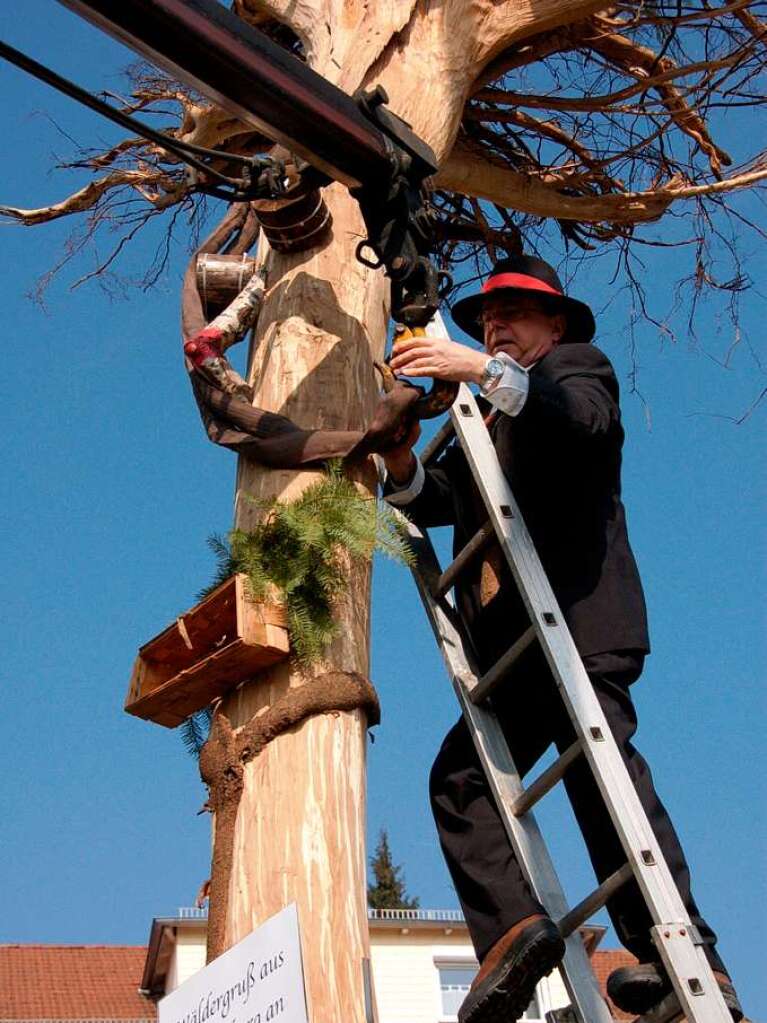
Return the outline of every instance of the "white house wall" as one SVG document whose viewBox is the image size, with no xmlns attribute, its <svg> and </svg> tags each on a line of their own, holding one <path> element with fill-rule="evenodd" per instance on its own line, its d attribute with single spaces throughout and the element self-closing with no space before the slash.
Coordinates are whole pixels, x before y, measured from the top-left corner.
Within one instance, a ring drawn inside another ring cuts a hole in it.
<svg viewBox="0 0 767 1023">
<path fill-rule="evenodd" d="M 455 963 L 476 964 L 474 950 L 463 928 L 450 935 L 430 930 L 402 932 L 398 930 L 378 930 L 373 926 L 370 933 L 373 980 L 378 1011 L 378 1023 L 442 1023 L 456 1018 L 443 1015 L 438 966 L 442 964 Z M 537 989 L 541 1018 L 550 1010 L 567 1006 L 570 1001 L 558 970 L 542 980 Z"/>
<path fill-rule="evenodd" d="M 568 1006 L 570 1002 L 564 983 L 558 970 L 554 970 L 550 975 L 539 982 L 537 990 L 542 1013 L 544 1014 L 548 1011 Z"/>
<path fill-rule="evenodd" d="M 204 928 L 185 928 L 176 929 L 176 938 L 174 950 L 166 977 L 165 992 L 167 994 L 174 990 L 206 965 L 206 932 Z"/>
<path fill-rule="evenodd" d="M 436 1023 L 444 1018 L 441 1011 L 441 997 L 438 971 L 434 961 L 450 959 L 476 963 L 472 946 L 467 942 L 465 933 L 461 935 L 436 934 L 432 931 L 412 931 L 404 936 L 399 930 L 375 931 L 371 930 L 371 958 L 375 993 L 378 1011 L 378 1023 Z"/>
<path fill-rule="evenodd" d="M 378 1023 L 446 1023 L 456 1018 L 443 1015 L 438 966 L 450 963 L 476 966 L 476 960 L 464 926 L 458 927 L 449 934 L 438 928 L 380 928 L 373 923 L 370 932 L 372 976 L 378 1012 Z M 170 993 L 206 965 L 206 937 L 204 924 L 199 927 L 177 927 L 174 948 L 165 981 L 165 994 Z M 569 999 L 559 975 L 556 971 L 537 986 L 542 1018 L 546 1011 L 568 1005 Z"/>
</svg>

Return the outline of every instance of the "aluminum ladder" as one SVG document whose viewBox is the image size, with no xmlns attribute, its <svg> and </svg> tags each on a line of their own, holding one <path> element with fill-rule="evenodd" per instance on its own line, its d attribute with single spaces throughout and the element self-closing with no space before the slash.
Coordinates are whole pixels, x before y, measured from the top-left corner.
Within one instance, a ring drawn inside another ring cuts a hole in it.
<svg viewBox="0 0 767 1023">
<path fill-rule="evenodd" d="M 674 990 L 642 1020 L 648 1023 L 670 1023 L 683 1017 L 692 1023 L 731 1023 L 731 1017 L 635 790 L 496 455 L 493 443 L 471 391 L 462 383 L 448 420 L 427 446 L 420 458 L 428 469 L 454 438 L 462 447 L 489 515 L 488 520 L 445 570 L 441 568 L 428 535 L 404 519 L 416 560 L 412 573 L 516 856 L 534 894 L 558 926 L 567 946 L 560 971 L 571 1000 L 571 1009 L 579 1023 L 614 1023 L 592 970 L 578 928 L 604 906 L 610 896 L 632 877 L 636 878 L 653 921 L 651 933 Z M 625 850 L 627 862 L 574 907 L 570 909 L 531 809 L 561 779 L 573 761 L 585 755 Z M 516 769 L 499 723 L 487 701 L 496 686 L 505 679 L 522 653 L 535 641 L 541 645 L 575 730 L 577 740 L 531 783 L 525 787 Z M 449 593 L 460 574 L 495 538 L 501 546 L 530 617 L 531 625 L 490 670 L 480 676 Z M 438 316 L 427 333 L 448 336 Z"/>
</svg>

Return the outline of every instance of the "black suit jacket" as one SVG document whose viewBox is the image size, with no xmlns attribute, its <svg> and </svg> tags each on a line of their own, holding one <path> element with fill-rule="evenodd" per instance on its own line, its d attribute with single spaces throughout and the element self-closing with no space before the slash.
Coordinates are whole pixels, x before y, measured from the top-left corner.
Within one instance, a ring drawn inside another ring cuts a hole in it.
<svg viewBox="0 0 767 1023">
<path fill-rule="evenodd" d="M 565 344 L 554 349 L 530 371 L 528 399 L 518 417 L 500 414 L 491 426 L 491 435 L 500 461 L 581 655 L 620 650 L 649 651 L 645 603 L 637 567 L 629 543 L 621 494 L 621 452 L 624 435 L 620 420 L 618 383 L 609 360 L 599 349 L 587 344 Z M 404 511 L 422 526 L 454 525 L 454 552 L 458 552 L 488 517 L 462 450 L 454 443 L 427 474 L 423 491 Z M 481 563 L 465 576 L 456 592 L 458 605 L 471 633 L 483 669 L 488 667 L 530 623 L 504 557 L 492 557 L 500 586 L 494 598 L 480 600 Z"/>
</svg>

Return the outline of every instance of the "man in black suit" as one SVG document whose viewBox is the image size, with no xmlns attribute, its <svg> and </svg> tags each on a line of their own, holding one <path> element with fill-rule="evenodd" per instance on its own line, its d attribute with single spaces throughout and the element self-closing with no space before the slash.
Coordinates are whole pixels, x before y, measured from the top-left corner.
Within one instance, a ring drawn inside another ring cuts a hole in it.
<svg viewBox="0 0 767 1023">
<path fill-rule="evenodd" d="M 457 303 L 452 314 L 459 326 L 485 345 L 482 352 L 446 339 L 414 338 L 398 344 L 390 366 L 398 373 L 477 383 L 489 411 L 488 425 L 497 452 L 598 697 L 670 869 L 736 1020 L 743 1014 L 714 945 L 716 937 L 701 916 L 690 892 L 689 872 L 675 831 L 654 789 L 648 766 L 630 741 L 638 725 L 629 687 L 640 675 L 649 644 L 642 587 L 627 535 L 620 478 L 622 439 L 618 381 L 606 356 L 590 343 L 596 330 L 590 307 L 565 295 L 555 271 L 542 260 L 521 256 L 497 263 L 481 291 Z M 533 896 L 519 868 L 463 718 L 447 735 L 431 772 L 431 800 L 442 846 L 469 928 L 481 967 L 458 1017 L 462 1023 L 518 1020 L 531 1000 L 538 980 L 558 964 L 565 949 L 556 927 Z M 450 446 L 436 467 L 425 471 L 412 450 L 420 432 L 415 426 L 404 443 L 385 453 L 385 498 L 423 526 L 452 525 L 457 553 L 488 517 L 460 447 Z M 553 741 L 561 752 L 575 740 L 574 731 L 540 651 L 532 647 L 493 701 L 519 772 L 524 775 Z M 495 547 L 456 586 L 456 599 L 481 669 L 486 671 L 530 623 L 501 550 Z M 640 962 L 611 976 L 607 989 L 618 1007 L 641 1014 L 652 1007 L 671 989 L 650 936 L 651 919 L 634 880 L 622 887 L 606 906 L 620 939 Z M 625 855 L 589 769 L 581 758 L 566 772 L 565 785 L 600 882 L 625 862 Z"/>
</svg>

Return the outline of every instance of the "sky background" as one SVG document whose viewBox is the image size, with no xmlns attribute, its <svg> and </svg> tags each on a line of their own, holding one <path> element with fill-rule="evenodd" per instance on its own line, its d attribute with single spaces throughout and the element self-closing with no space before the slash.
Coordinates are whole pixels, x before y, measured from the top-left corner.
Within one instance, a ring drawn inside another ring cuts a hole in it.
<svg viewBox="0 0 767 1023">
<path fill-rule="evenodd" d="M 182 367 L 176 300 L 187 255 L 184 229 L 173 244 L 168 275 L 150 292 L 131 289 L 123 301 L 89 284 L 72 292 L 67 285 L 93 266 L 93 255 L 80 260 L 48 292 L 45 309 L 25 297 L 62 250 L 73 223 L 61 222 L 31 230 L 4 224 L 0 230 L 6 329 L 1 389 L 2 428 L 2 737 L 0 755 L 4 808 L 1 835 L 4 899 L 0 940 L 7 942 L 145 943 L 152 918 L 191 904 L 209 869 L 209 819 L 196 815 L 206 795 L 178 733 L 126 716 L 121 709 L 137 648 L 190 605 L 215 568 L 205 538 L 231 525 L 235 459 L 206 442 Z M 675 344 L 645 324 L 630 335 L 631 299 L 612 279 L 613 264 L 604 259 L 580 267 L 569 289 L 600 311 L 599 343 L 612 359 L 625 392 L 625 504 L 649 605 L 653 652 L 634 691 L 640 718 L 637 744 L 649 761 L 691 861 L 696 899 L 720 937 L 720 947 L 752 1019 L 767 1015 L 765 972 L 765 772 L 761 740 L 765 722 L 764 404 L 738 424 L 765 386 L 760 356 L 765 310 L 763 293 L 753 287 L 741 300 L 743 337 L 723 367 L 733 329 L 714 307 L 703 308 L 697 343 L 681 329 Z M 395 860 L 403 865 L 408 889 L 428 909 L 458 905 L 437 846 L 426 795 L 431 758 L 458 713 L 412 583 L 405 569 L 381 562 L 375 573 L 372 677 L 382 698 L 383 720 L 369 749 L 369 826 L 371 851 L 379 829 L 387 827 Z M 0 65 L 3 145 L 0 154 L 0 202 L 29 208 L 59 199 L 84 179 L 50 168 L 73 147 L 51 121 L 80 142 L 104 146 L 120 136 L 111 126 L 8 66 Z M 121 87 L 120 71 L 131 58 L 124 50 L 50 0 L 0 9 L 0 37 L 94 90 Z M 592 879 L 565 802 L 554 794 L 538 815 L 573 902 L 589 889 Z M 660 309 L 671 304 L 674 281 L 686 272 L 683 252 L 647 249 L 641 278 Z M 741 159 L 753 128 L 745 111 L 722 126 L 719 139 Z M 137 245 L 122 269 L 137 279 L 154 251 L 149 237 Z M 742 238 L 747 268 L 764 259 L 753 233 Z M 752 195 L 738 201 L 742 213 L 763 220 L 764 204 Z M 630 387 L 636 369 L 641 399 Z M 657 225 L 643 236 L 662 237 Z"/>
</svg>

